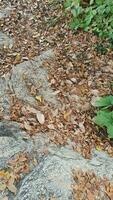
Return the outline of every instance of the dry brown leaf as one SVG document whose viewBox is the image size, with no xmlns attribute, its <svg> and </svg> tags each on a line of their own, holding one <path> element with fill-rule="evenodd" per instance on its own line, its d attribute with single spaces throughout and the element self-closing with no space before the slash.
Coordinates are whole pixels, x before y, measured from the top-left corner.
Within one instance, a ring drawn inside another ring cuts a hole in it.
<svg viewBox="0 0 113 200">
<path fill-rule="evenodd" d="M 44 124 L 45 120 L 44 114 L 42 112 L 38 111 L 36 115 L 37 119 L 40 124 Z"/>
<path fill-rule="evenodd" d="M 14 184 L 8 184 L 7 186 L 8 190 L 15 194 L 16 194 L 17 190 L 17 189 Z"/>
<path fill-rule="evenodd" d="M 29 131 L 33 130 L 32 129 L 32 128 L 29 124 L 28 122 L 24 122 L 24 128 Z"/>
<path fill-rule="evenodd" d="M 28 160 L 27 159 L 26 155 L 22 154 L 24 155 L 20 155 L 20 157 L 18 158 L 20 162 L 24 162 Z"/>
<path fill-rule="evenodd" d="M 67 111 L 69 112 L 64 112 L 64 118 L 67 122 L 69 119 L 70 114 L 71 116 L 72 110 Z"/>
<path fill-rule="evenodd" d="M 28 106 L 26 107 L 27 111 L 29 111 L 31 113 L 36 114 L 37 112 L 38 111 L 34 108 L 30 106 Z"/>
<path fill-rule="evenodd" d="M 49 129 L 54 130 L 55 128 L 53 124 L 49 124 L 48 127 Z"/>
<path fill-rule="evenodd" d="M 87 193 L 88 200 L 95 200 L 95 196 L 92 192 L 88 190 Z"/>
</svg>

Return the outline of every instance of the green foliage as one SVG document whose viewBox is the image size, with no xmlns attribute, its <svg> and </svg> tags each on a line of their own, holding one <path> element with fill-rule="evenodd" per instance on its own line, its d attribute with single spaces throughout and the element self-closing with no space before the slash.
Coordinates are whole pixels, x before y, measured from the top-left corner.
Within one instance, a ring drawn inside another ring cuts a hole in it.
<svg viewBox="0 0 113 200">
<path fill-rule="evenodd" d="M 107 129 L 107 131 L 109 138 L 113 138 L 113 113 L 112 109 L 113 105 L 113 96 L 111 95 L 109 96 L 103 97 L 96 101 L 96 102 L 95 106 L 101 109 L 98 112 L 97 110 L 97 115 L 95 116 L 93 120 L 94 120 L 95 123 L 101 127 L 106 127 Z"/>
<path fill-rule="evenodd" d="M 89 4 L 84 6 L 82 3 L 84 1 L 78 0 L 66 0 L 65 4 L 64 5 L 66 10 L 70 12 L 72 16 L 71 28 L 75 30 L 81 28 L 85 31 L 91 30 L 93 32 L 103 38 L 107 38 L 113 41 L 113 1 L 111 0 L 90 0 Z"/>
<path fill-rule="evenodd" d="M 105 45 L 101 43 L 97 43 L 95 46 L 95 50 L 96 50 L 98 54 L 104 55 L 109 51 L 107 50 L 112 49 L 112 46 L 110 44 L 106 46 Z"/>
</svg>

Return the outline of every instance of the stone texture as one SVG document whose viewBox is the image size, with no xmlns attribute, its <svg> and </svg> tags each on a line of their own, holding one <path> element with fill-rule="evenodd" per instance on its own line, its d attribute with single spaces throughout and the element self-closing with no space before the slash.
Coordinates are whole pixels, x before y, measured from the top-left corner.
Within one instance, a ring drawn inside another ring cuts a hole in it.
<svg viewBox="0 0 113 200">
<path fill-rule="evenodd" d="M 10 6 L 8 6 L 5 8 L 0 9 L 0 19 L 2 19 L 9 16 L 12 9 Z"/>
<path fill-rule="evenodd" d="M 4 33 L 0 31 L 0 49 L 5 48 L 12 48 L 13 47 L 13 43 L 14 43 L 12 38 L 8 36 Z"/>
<path fill-rule="evenodd" d="M 30 87 L 28 86 L 33 86 L 38 89 L 37 95 L 42 95 L 46 101 L 51 103 L 55 105 L 57 102 L 56 98 L 52 90 L 49 86 L 48 79 L 48 74 L 46 69 L 42 67 L 44 59 L 45 60 L 54 57 L 54 52 L 53 54 L 52 50 L 51 50 L 44 52 L 44 53 L 30 61 L 26 61 L 20 64 L 13 67 L 10 79 L 10 89 L 12 86 L 13 91 L 18 98 L 27 102 L 33 105 L 38 103 L 36 101 L 32 96 L 31 96 L 28 88 Z"/>
<path fill-rule="evenodd" d="M 76 170 L 91 171 L 95 173 L 99 177 L 104 178 L 105 176 L 111 181 L 113 181 L 113 158 L 109 157 L 107 153 L 101 151 L 93 150 L 92 155 L 92 159 L 87 159 L 83 158 L 80 154 L 74 151 L 71 147 L 71 143 L 67 146 L 63 147 L 59 147 L 55 145 L 49 143 L 49 140 L 46 135 L 41 133 L 36 135 L 30 139 L 28 135 L 23 131 L 20 128 L 19 124 L 15 122 L 2 121 L 0 124 L 0 168 L 7 167 L 7 161 L 16 154 L 20 152 L 29 152 L 31 156 L 35 157 L 38 162 L 37 166 L 32 166 L 31 171 L 19 184 L 17 187 L 18 191 L 16 196 L 14 196 L 10 192 L 6 191 L 0 194 L 0 198 L 2 199 L 4 195 L 8 195 L 9 200 L 38 200 L 43 196 L 44 200 L 49 200 L 53 195 L 56 199 L 61 200 L 73 200 L 72 193 L 72 182 L 73 184 L 72 170 Z M 105 193 L 101 191 L 103 197 Z M 44 153 L 46 150 L 47 154 Z"/>
<path fill-rule="evenodd" d="M 84 159 L 80 154 L 73 151 L 73 150 L 66 147 L 58 148 L 54 146 L 50 146 L 48 150 L 49 150 L 49 155 L 43 159 L 42 160 L 39 164 L 23 181 L 19 191 L 15 199 L 16 200 L 36 200 L 40 200 L 43 195 L 44 199 L 45 200 L 49 200 L 52 195 L 57 199 L 60 200 L 68 200 L 73 199 L 71 186 L 73 182 L 72 173 L 72 169 L 76 170 L 91 171 L 95 172 L 96 175 L 102 177 L 107 176 L 108 179 L 113 181 L 113 158 L 111 158 L 106 154 L 103 152 L 99 152 L 95 150 L 92 154 L 92 159 L 90 160 Z"/>
<path fill-rule="evenodd" d="M 0 121 L 0 168 L 6 167 L 6 164 L 9 159 L 16 154 L 22 152 L 31 152 L 33 147 L 33 143 L 26 133 L 20 129 L 19 124 L 15 122 L 2 121 L 1 123 Z"/>
<path fill-rule="evenodd" d="M 43 61 L 49 58 L 55 57 L 54 56 L 54 54 L 52 50 L 50 50 L 43 53 L 39 56 L 30 61 L 26 61 L 13 67 L 11 73 L 6 75 L 5 77 L 0 78 L 0 89 L 1 87 L 0 94 L 0 107 L 4 114 L 5 116 L 8 112 L 10 116 L 11 97 L 14 96 L 19 99 L 32 105 L 33 106 L 37 106 L 37 101 L 30 92 L 30 87 L 35 87 L 33 88 L 37 89 L 37 95 L 42 95 L 45 101 L 49 102 L 48 103 L 53 105 L 57 107 L 58 106 L 58 102 L 56 96 L 51 88 L 50 88 L 48 80 L 48 74 L 46 69 L 44 68 L 43 67 Z"/>
</svg>

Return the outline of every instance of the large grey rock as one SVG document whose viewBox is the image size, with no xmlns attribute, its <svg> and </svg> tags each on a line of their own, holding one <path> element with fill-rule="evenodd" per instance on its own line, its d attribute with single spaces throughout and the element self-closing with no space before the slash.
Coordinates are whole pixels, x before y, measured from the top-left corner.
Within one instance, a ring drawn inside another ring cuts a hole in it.
<svg viewBox="0 0 113 200">
<path fill-rule="evenodd" d="M 8 36 L 4 33 L 0 31 L 0 46 L 1 50 L 3 48 L 12 48 L 13 47 L 13 43 L 14 43 L 12 38 Z"/>
<path fill-rule="evenodd" d="M 44 68 L 43 67 L 43 63 L 46 59 L 55 57 L 54 56 L 52 49 L 41 54 L 40 56 L 36 57 L 32 60 L 26 61 L 22 63 L 12 67 L 12 71 L 4 77 L 0 78 L 0 89 L 1 87 L 0 94 L 0 107 L 4 114 L 5 115 L 10 112 L 11 97 L 14 96 L 19 99 L 32 105 L 33 106 L 37 106 L 37 101 L 34 96 L 30 93 L 30 88 L 33 87 L 37 90 L 37 94 L 35 95 L 39 95 L 43 96 L 44 100 L 53 105 L 56 107 L 59 105 L 55 94 L 51 88 L 48 81 L 48 74 L 46 69 Z"/>
<path fill-rule="evenodd" d="M 37 167 L 24 179 L 15 200 L 40 200 L 42 196 L 43 198 L 44 196 L 44 200 L 49 200 L 52 195 L 57 199 L 60 200 L 69 200 L 73 199 L 72 194 L 72 186 L 71 188 L 73 181 L 72 172 L 73 168 L 75 170 L 92 171 L 98 176 L 103 178 L 105 175 L 109 180 L 113 181 L 113 158 L 111 158 L 106 154 L 103 152 L 100 153 L 97 151 L 95 149 L 92 155 L 92 159 L 90 160 L 84 158 L 78 153 L 77 153 L 70 149 L 65 147 L 59 148 L 58 148 L 54 146 L 53 147 L 49 147 L 49 155 L 41 161 Z"/>
<path fill-rule="evenodd" d="M 23 152 L 31 152 L 33 149 L 33 143 L 26 133 L 20 129 L 19 124 L 15 122 L 11 122 L 3 121 L 5 122 L 0 122 L 0 168 L 6 167 L 6 164 L 7 162 L 10 158 L 18 153 Z"/>
<path fill-rule="evenodd" d="M 42 95 L 46 101 L 51 103 L 55 105 L 57 104 L 57 101 L 53 91 L 52 90 L 49 85 L 48 78 L 48 74 L 46 69 L 42 67 L 44 60 L 54 57 L 54 52 L 53 54 L 52 50 L 51 50 L 44 52 L 44 53 L 30 61 L 26 61 L 20 64 L 13 67 L 11 74 L 10 80 L 10 84 L 13 90 L 13 91 L 18 98 L 23 100 L 31 104 L 36 105 L 37 103 L 35 99 L 30 93 L 28 88 L 30 87 L 28 86 L 35 86 L 33 87 L 37 88 L 37 95 Z"/>
</svg>

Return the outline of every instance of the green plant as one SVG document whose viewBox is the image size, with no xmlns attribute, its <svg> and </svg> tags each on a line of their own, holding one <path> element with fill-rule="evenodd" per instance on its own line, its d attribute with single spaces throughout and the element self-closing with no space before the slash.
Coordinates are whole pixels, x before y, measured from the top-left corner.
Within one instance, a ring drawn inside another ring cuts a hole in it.
<svg viewBox="0 0 113 200">
<path fill-rule="evenodd" d="M 113 41 L 113 1 L 111 0 L 90 0 L 89 3 L 84 5 L 82 0 L 66 0 L 64 5 L 66 10 L 70 12 L 72 16 L 71 27 L 71 28 L 76 30 L 80 28 L 81 28 L 85 31 L 91 30 L 94 33 L 98 35 L 103 38 L 107 38 L 111 41 Z"/>
<path fill-rule="evenodd" d="M 112 111 L 113 105 L 113 97 L 111 94 L 110 96 L 102 97 L 98 100 L 96 101 L 95 106 L 99 108 L 99 111 L 97 111 L 97 115 L 94 117 L 93 121 L 98 125 L 103 128 L 104 126 L 107 130 L 108 136 L 109 138 L 113 138 L 113 109 Z"/>
<path fill-rule="evenodd" d="M 105 45 L 101 43 L 97 43 L 95 46 L 95 50 L 96 50 L 98 54 L 104 55 L 109 51 L 107 50 L 112 48 L 110 48 L 111 46 L 110 45 L 106 46 Z"/>
</svg>

